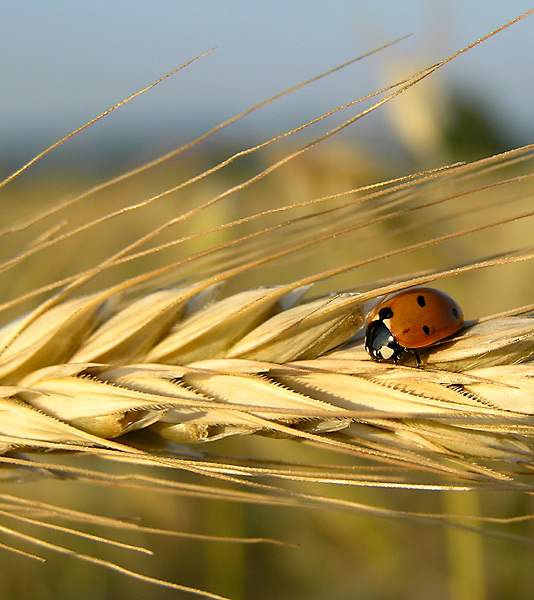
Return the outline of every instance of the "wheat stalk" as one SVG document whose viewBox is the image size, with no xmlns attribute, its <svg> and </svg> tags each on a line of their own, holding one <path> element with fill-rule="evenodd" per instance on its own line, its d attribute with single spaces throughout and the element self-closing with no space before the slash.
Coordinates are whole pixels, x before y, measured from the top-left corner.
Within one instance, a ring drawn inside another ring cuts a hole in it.
<svg viewBox="0 0 534 600">
<path fill-rule="evenodd" d="M 184 443 L 198 443 L 231 435 L 259 433 L 319 439 L 323 434 L 329 447 L 336 448 L 335 433 L 344 439 L 341 449 L 364 454 L 377 452 L 377 456 L 402 462 L 402 449 L 426 452 L 440 459 L 449 459 L 463 465 L 466 477 L 471 478 L 472 459 L 483 458 L 533 464 L 530 447 L 532 404 L 532 367 L 527 361 L 534 352 L 534 322 L 529 316 L 503 317 L 468 326 L 456 339 L 423 355 L 424 370 L 373 363 L 365 354 L 361 338 L 352 341 L 364 322 L 359 294 L 344 293 L 303 303 L 290 285 L 246 291 L 209 304 L 186 316 L 188 303 L 195 304 L 194 288 L 166 289 L 109 310 L 114 298 L 103 292 L 65 302 L 40 314 L 35 320 L 23 319 L 2 330 L 1 376 L 4 383 L 2 433 L 5 451 L 20 447 L 40 448 L 40 443 L 106 445 L 130 431 L 147 427 L 165 438 Z"/>
</svg>

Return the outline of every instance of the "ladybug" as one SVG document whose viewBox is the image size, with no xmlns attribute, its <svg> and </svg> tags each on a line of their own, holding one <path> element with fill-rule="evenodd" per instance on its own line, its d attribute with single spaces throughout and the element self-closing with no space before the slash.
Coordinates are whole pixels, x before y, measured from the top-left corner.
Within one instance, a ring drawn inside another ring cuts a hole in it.
<svg viewBox="0 0 534 600">
<path fill-rule="evenodd" d="M 420 359 L 417 349 L 429 346 L 457 332 L 463 325 L 463 313 L 456 301 L 446 294 L 436 289 L 425 287 L 414 287 L 402 291 L 387 298 L 374 309 L 369 318 L 365 338 L 365 349 L 375 361 L 392 360 L 397 364 L 399 359 L 405 351 L 410 351 L 414 354 L 419 367 Z"/>
</svg>

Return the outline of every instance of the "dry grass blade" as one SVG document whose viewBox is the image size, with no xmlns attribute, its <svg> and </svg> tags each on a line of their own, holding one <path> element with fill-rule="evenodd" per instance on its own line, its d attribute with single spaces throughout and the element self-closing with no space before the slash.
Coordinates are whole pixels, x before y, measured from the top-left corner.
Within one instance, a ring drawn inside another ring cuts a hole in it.
<svg viewBox="0 0 534 600">
<path fill-rule="evenodd" d="M 209 54 L 210 50 L 195 58 L 166 74 L 148 86 L 136 92 L 82 126 L 78 128 L 39 154 L 26 164 L 0 183 L 0 188 L 5 186 L 19 176 L 47 154 L 54 150 L 69 139 L 78 134 L 122 106 L 129 102 L 136 97 L 141 95 L 148 91 L 171 76 Z"/>
<path fill-rule="evenodd" d="M 137 580 L 163 586 L 163 587 L 196 595 L 200 597 L 210 598 L 214 600 L 228 600 L 228 598 L 201 590 L 189 587 L 147 576 L 135 572 L 108 561 L 79 553 L 58 545 L 47 542 L 39 538 L 28 535 L 22 533 L 0 525 L 0 531 L 6 534 L 11 535 L 20 540 L 28 541 L 42 548 L 49 549 L 64 555 L 73 556 L 89 563 L 92 563 L 104 567 L 131 577 Z"/>
</svg>

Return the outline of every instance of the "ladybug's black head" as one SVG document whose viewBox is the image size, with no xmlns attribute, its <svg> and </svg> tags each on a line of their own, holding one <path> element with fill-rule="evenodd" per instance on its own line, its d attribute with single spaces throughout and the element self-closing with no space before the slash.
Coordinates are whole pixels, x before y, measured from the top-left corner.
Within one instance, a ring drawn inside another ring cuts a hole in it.
<svg viewBox="0 0 534 600">
<path fill-rule="evenodd" d="M 399 344 L 383 321 L 379 320 L 373 320 L 367 325 L 365 340 L 365 348 L 372 358 L 377 361 L 384 360 L 392 360 L 396 362 L 401 356 L 405 349 Z"/>
</svg>

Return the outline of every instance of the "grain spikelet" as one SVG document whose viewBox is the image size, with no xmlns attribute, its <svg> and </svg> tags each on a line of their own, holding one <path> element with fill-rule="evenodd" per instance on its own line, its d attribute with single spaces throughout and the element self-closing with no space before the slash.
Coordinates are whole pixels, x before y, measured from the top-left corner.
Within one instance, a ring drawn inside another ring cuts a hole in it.
<svg viewBox="0 0 534 600">
<path fill-rule="evenodd" d="M 152 346 L 167 333 L 180 314 L 191 294 L 185 289 L 169 289 L 155 292 L 130 303 L 122 310 L 116 313 L 96 330 L 83 344 L 72 357 L 72 361 L 79 362 L 99 361 L 104 362 L 117 362 L 134 361 L 143 357 Z"/>
<path fill-rule="evenodd" d="M 334 296 L 313 301 L 283 312 L 271 318 L 245 336 L 226 353 L 229 358 L 248 358 L 262 361 L 287 362 L 298 359 L 314 358 L 341 344 L 351 337 L 362 327 L 363 319 L 360 306 L 355 300 L 354 294 L 339 294 Z"/>
<path fill-rule="evenodd" d="M 162 408 L 159 403 L 161 399 L 148 394 L 115 386 L 101 380 L 79 376 L 84 370 L 84 365 L 73 363 L 72 368 L 64 365 L 42 369 L 24 379 L 21 384 L 29 390 L 38 390 L 39 394 L 33 391 L 21 392 L 20 396 L 36 408 L 86 432 L 105 438 L 113 438 L 135 429 L 145 427 L 161 418 Z"/>
<path fill-rule="evenodd" d="M 95 294 L 90 296 L 71 299 L 40 313 L 30 314 L 3 327 L 0 333 L 0 342 L 2 350 L 0 356 L 0 380 L 6 383 L 14 383 L 27 374 L 42 367 L 57 363 L 67 362 L 72 356 L 73 351 L 96 325 L 105 299 L 104 294 Z"/>
<path fill-rule="evenodd" d="M 298 296 L 306 290 L 302 289 L 298 294 L 282 286 L 274 288 L 262 288 L 241 292 L 206 307 L 175 327 L 173 332 L 148 352 L 146 358 L 147 362 L 157 362 L 181 364 L 198 360 L 226 355 L 229 348 L 264 320 L 272 315 L 284 306 L 288 306 L 298 300 Z"/>
</svg>

